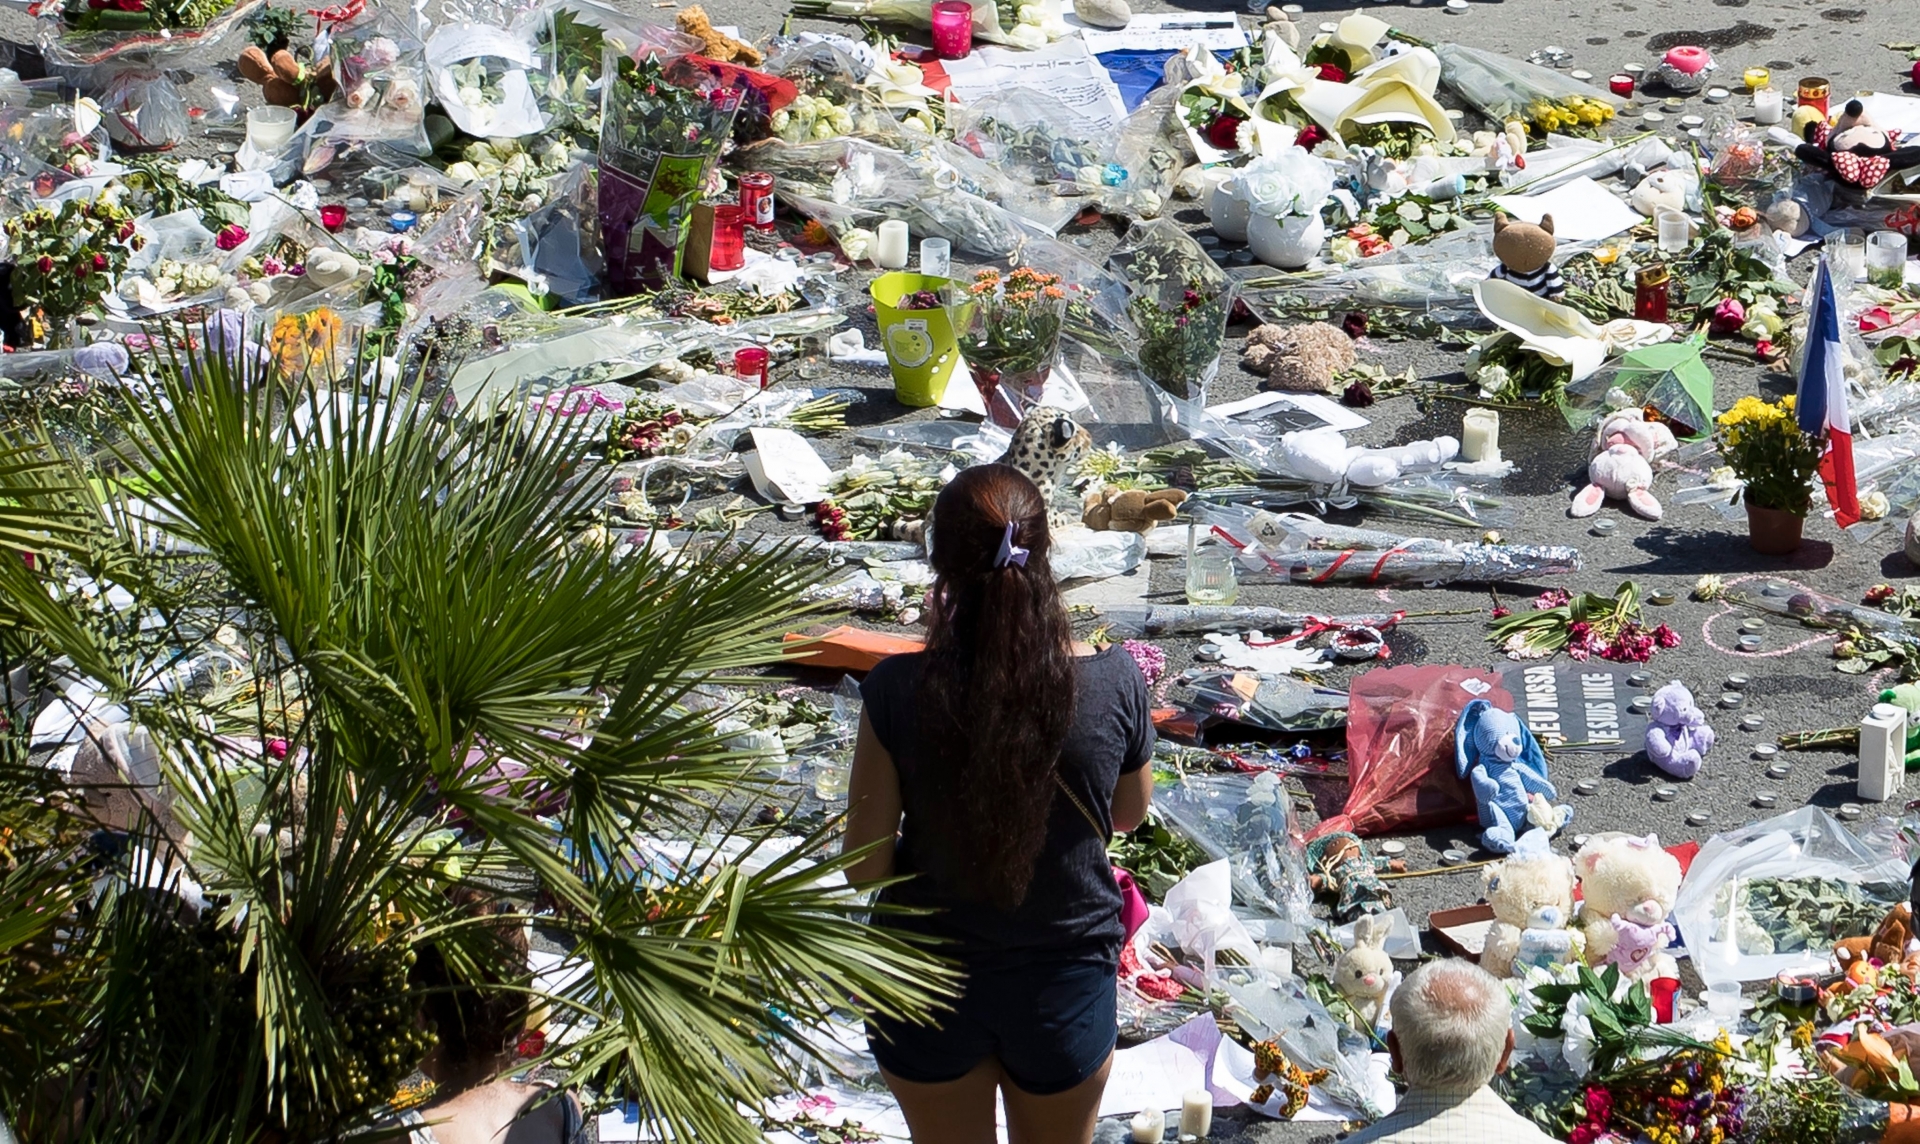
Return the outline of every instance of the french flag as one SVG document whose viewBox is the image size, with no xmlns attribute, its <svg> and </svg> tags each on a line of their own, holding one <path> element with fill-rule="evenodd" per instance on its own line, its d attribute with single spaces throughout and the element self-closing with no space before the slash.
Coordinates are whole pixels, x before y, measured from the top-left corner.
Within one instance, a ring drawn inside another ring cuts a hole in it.
<svg viewBox="0 0 1920 1144">
<path fill-rule="evenodd" d="M 1836 525 L 1844 528 L 1861 520 L 1851 442 L 1851 425 L 1839 332 L 1838 308 L 1827 262 L 1824 254 L 1816 265 L 1807 293 L 1809 307 L 1806 350 L 1797 385 L 1796 411 L 1800 429 L 1812 435 L 1826 434 L 1827 448 L 1819 467 Z"/>
</svg>

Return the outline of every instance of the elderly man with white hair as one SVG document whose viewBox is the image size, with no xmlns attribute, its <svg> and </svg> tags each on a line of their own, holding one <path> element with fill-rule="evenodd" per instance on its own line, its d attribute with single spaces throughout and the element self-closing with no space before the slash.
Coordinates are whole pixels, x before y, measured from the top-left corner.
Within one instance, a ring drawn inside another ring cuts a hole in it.
<svg viewBox="0 0 1920 1144">
<path fill-rule="evenodd" d="M 1347 1138 L 1346 1144 L 1550 1144 L 1552 1138 L 1514 1111 L 1487 1086 L 1494 1076 L 1505 1070 L 1513 1045 L 1511 1008 L 1503 983 L 1468 961 L 1450 960 L 1427 963 L 1409 974 L 1391 999 L 1392 1028 L 1387 1043 L 1394 1067 L 1409 1087 L 1394 1113 Z"/>
</svg>

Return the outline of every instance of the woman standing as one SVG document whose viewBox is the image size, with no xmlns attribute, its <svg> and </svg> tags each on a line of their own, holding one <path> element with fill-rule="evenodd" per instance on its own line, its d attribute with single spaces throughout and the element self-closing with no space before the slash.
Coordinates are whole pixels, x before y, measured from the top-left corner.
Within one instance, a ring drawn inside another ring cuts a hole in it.
<svg viewBox="0 0 1920 1144">
<path fill-rule="evenodd" d="M 1144 678 L 1127 654 L 1076 643 L 1050 568 L 1046 504 L 1034 484 L 1015 468 L 996 464 L 965 469 L 942 491 L 933 510 L 927 649 L 881 661 L 863 684 L 864 712 L 850 780 L 847 847 L 882 843 L 848 872 L 854 883 L 906 876 L 882 892 L 885 902 L 931 911 L 918 916 L 885 916 L 881 923 L 944 939 L 936 951 L 959 962 L 965 974 L 961 995 L 933 1027 L 874 1020 L 868 1040 L 919 1144 L 981 1144 L 995 1140 L 995 1091 L 1003 1093 L 1012 1144 L 1090 1142 L 1115 1043 L 1121 896 L 1105 852 L 1110 832 L 1131 830 L 1144 819 L 1151 793 L 1150 760 L 1154 739 Z"/>
</svg>

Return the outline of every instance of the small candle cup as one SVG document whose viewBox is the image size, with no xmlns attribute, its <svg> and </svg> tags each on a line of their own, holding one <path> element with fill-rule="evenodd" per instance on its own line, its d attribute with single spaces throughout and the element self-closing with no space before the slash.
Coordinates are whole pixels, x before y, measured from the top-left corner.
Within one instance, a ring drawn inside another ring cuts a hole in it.
<svg viewBox="0 0 1920 1144">
<path fill-rule="evenodd" d="M 329 204 L 319 207 L 319 214 L 323 227 L 330 232 L 337 232 L 346 226 L 348 214 L 348 209 L 345 205 L 337 204 Z"/>
<path fill-rule="evenodd" d="M 919 245 L 920 257 L 920 273 L 936 277 L 948 277 L 951 266 L 951 245 L 949 239 L 930 237 L 922 239 Z"/>
<path fill-rule="evenodd" d="M 741 205 L 727 204 L 714 207 L 712 233 L 709 256 L 709 269 L 717 271 L 734 271 L 744 267 L 744 243 L 745 209 Z"/>
<path fill-rule="evenodd" d="M 1869 284 L 1884 289 L 1898 289 L 1903 285 L 1908 246 L 1907 237 L 1898 231 L 1880 230 L 1868 236 L 1864 253 L 1865 277 Z"/>
<path fill-rule="evenodd" d="M 1830 265 L 1836 282 L 1845 285 L 1863 279 L 1866 274 L 1866 256 L 1867 242 L 1865 232 L 1858 228 L 1845 228 L 1830 232 L 1825 241 Z"/>
<path fill-rule="evenodd" d="M 1756 92 L 1769 87 L 1771 79 L 1769 69 L 1762 67 L 1753 67 L 1745 70 L 1743 74 L 1743 82 L 1748 89 Z"/>
<path fill-rule="evenodd" d="M 1797 89 L 1797 101 L 1800 106 L 1815 108 L 1823 118 L 1829 113 L 1830 82 L 1825 77 L 1805 77 L 1800 80 Z"/>
<path fill-rule="evenodd" d="M 909 255 L 909 229 L 906 222 L 898 220 L 888 220 L 880 223 L 877 229 L 873 257 L 875 263 L 885 269 L 903 269 L 907 266 Z"/>
<path fill-rule="evenodd" d="M 972 44 L 973 7 L 964 0 L 936 0 L 931 9 L 932 40 L 936 55 L 943 60 L 958 60 L 969 56 Z"/>
<path fill-rule="evenodd" d="M 1754 120 L 1758 125 L 1771 125 L 1780 123 L 1784 115 L 1784 100 L 1781 92 L 1770 88 L 1763 88 L 1755 91 L 1753 96 Z"/>
<path fill-rule="evenodd" d="M 282 149 L 297 129 L 298 122 L 297 113 L 291 108 L 269 105 L 250 109 L 247 116 L 247 140 L 255 151 L 264 154 L 276 154 Z"/>
<path fill-rule="evenodd" d="M 743 380 L 756 382 L 763 389 L 767 387 L 770 355 L 766 347 L 750 346 L 741 348 L 735 352 L 733 362 L 735 375 Z"/>
<path fill-rule="evenodd" d="M 416 227 L 418 220 L 418 215 L 414 211 L 407 209 L 393 211 L 389 218 L 389 224 L 396 233 L 405 233 Z"/>
<path fill-rule="evenodd" d="M 1632 97 L 1635 90 L 1635 77 L 1625 73 L 1617 73 L 1609 78 L 1609 89 L 1614 95 L 1624 98 Z"/>
</svg>

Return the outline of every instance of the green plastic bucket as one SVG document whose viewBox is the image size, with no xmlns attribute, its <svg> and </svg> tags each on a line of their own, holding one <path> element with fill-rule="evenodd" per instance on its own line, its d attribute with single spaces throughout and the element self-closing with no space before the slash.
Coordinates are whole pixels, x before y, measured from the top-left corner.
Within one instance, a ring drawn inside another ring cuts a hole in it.
<svg viewBox="0 0 1920 1144">
<path fill-rule="evenodd" d="M 925 290 L 938 294 L 950 279 L 898 270 L 878 277 L 870 286 L 881 342 L 895 386 L 896 399 L 904 405 L 922 407 L 938 404 L 959 358 L 955 335 L 945 309 L 901 310 L 894 308 L 906 296 Z"/>
</svg>

